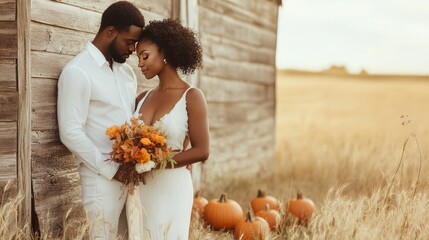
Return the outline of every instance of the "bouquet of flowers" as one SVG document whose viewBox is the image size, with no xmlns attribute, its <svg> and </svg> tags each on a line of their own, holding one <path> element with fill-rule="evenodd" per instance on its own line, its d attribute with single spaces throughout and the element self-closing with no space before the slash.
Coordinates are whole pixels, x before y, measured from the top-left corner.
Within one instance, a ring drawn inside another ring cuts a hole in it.
<svg viewBox="0 0 429 240">
<path fill-rule="evenodd" d="M 134 117 L 131 118 L 131 119 L 120 126 L 114 125 L 106 130 L 106 134 L 112 142 L 111 160 L 125 166 L 127 176 L 125 184 L 132 190 L 134 186 L 138 185 L 140 180 L 144 181 L 141 174 L 150 170 L 155 167 L 163 170 L 170 163 L 173 167 L 176 162 L 172 159 L 171 150 L 167 147 L 165 135 L 158 129 L 154 127 L 144 125 L 142 121 Z"/>
</svg>

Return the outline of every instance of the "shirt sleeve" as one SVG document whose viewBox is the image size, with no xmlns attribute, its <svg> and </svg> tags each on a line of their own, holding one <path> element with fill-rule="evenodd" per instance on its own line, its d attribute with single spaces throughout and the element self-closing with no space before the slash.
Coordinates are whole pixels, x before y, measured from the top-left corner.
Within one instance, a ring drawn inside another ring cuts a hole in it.
<svg viewBox="0 0 429 240">
<path fill-rule="evenodd" d="M 62 142 L 75 156 L 79 160 L 84 163 L 87 167 L 110 180 L 114 176 L 118 169 L 119 165 L 110 161 L 106 161 L 107 159 L 87 136 L 85 133 L 85 124 L 87 119 L 89 107 L 91 90 L 90 80 L 84 72 L 78 68 L 74 67 L 66 67 L 61 74 L 58 84 L 58 93 L 57 112 L 60 138 Z"/>
</svg>

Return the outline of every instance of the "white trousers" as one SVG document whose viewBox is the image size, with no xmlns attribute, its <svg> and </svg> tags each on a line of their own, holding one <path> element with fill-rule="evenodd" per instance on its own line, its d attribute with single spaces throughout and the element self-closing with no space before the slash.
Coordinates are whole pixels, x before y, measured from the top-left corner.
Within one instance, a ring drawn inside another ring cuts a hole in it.
<svg viewBox="0 0 429 240">
<path fill-rule="evenodd" d="M 82 192 L 82 200 L 84 208 L 85 208 L 90 226 L 89 239 L 95 239 L 106 240 L 117 239 L 118 231 L 118 226 L 121 213 L 124 206 L 127 193 L 126 188 L 122 187 L 121 183 L 115 180 L 109 180 L 102 176 L 94 172 L 82 164 L 81 163 L 79 170 L 81 180 Z"/>
</svg>

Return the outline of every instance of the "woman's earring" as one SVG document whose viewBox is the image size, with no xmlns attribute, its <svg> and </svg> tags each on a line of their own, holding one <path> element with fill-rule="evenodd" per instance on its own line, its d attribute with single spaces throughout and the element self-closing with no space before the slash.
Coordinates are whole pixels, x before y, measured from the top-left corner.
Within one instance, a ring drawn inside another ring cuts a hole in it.
<svg viewBox="0 0 429 240">
<path fill-rule="evenodd" d="M 164 60 L 164 64 L 167 64 L 167 61 L 164 57 L 163 62 Z"/>
</svg>

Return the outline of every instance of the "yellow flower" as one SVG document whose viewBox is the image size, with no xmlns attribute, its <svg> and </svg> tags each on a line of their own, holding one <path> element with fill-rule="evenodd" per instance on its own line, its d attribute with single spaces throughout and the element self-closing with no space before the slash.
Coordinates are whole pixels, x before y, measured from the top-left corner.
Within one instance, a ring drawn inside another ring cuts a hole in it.
<svg viewBox="0 0 429 240">
<path fill-rule="evenodd" d="M 117 134 L 121 133 L 119 131 L 119 126 L 115 125 L 107 129 L 105 133 L 107 134 L 105 135 L 108 135 L 110 139 L 116 138 Z"/>
</svg>

